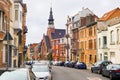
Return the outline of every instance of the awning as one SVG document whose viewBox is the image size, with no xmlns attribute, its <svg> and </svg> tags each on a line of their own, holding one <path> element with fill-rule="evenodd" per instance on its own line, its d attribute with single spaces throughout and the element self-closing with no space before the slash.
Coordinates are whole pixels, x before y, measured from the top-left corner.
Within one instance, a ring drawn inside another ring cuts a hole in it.
<svg viewBox="0 0 120 80">
<path fill-rule="evenodd" d="M 3 40 L 13 40 L 13 39 L 10 33 L 8 31 L 5 35 L 4 39 Z M 8 39 L 7 38 L 8 35 Z"/>
</svg>

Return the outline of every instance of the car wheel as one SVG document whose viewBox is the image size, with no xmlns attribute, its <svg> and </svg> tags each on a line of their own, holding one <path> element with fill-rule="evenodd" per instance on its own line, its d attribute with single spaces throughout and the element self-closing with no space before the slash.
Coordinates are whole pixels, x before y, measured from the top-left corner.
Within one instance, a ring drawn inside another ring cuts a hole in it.
<svg viewBox="0 0 120 80">
<path fill-rule="evenodd" d="M 110 80 L 114 80 L 112 76 L 112 74 L 109 75 L 110 79 Z"/>
<path fill-rule="evenodd" d="M 91 69 L 92 74 L 93 72 L 93 70 Z"/>
<path fill-rule="evenodd" d="M 103 72 L 102 71 L 102 76 L 105 76 Z"/>
</svg>

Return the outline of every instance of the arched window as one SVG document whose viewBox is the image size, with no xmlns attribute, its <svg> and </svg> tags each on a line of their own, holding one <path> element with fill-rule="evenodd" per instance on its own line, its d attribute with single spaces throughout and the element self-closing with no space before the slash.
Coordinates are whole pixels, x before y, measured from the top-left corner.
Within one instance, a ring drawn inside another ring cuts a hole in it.
<svg viewBox="0 0 120 80">
<path fill-rule="evenodd" d="M 115 37 L 113 29 L 110 33 L 110 39 L 112 44 L 115 43 Z"/>
</svg>

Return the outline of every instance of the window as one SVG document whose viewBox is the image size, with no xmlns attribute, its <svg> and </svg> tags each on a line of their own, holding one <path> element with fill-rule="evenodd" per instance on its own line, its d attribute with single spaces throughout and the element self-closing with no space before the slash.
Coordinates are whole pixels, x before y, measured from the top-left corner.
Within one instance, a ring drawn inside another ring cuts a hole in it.
<svg viewBox="0 0 120 80">
<path fill-rule="evenodd" d="M 102 54 L 100 54 L 100 61 L 102 61 Z"/>
<path fill-rule="evenodd" d="M 118 28 L 117 30 L 117 43 L 119 43 L 120 39 L 120 33 Z"/>
<path fill-rule="evenodd" d="M 92 55 L 90 55 L 89 58 L 89 62 L 92 63 Z"/>
<path fill-rule="evenodd" d="M 6 29 L 6 21 L 5 16 L 3 11 L 0 11 L 0 29 L 1 31 L 5 31 Z"/>
<path fill-rule="evenodd" d="M 96 34 L 96 25 L 94 28 L 94 37 Z"/>
<path fill-rule="evenodd" d="M 64 43 L 64 39 L 62 39 L 62 43 Z"/>
<path fill-rule="evenodd" d="M 103 47 L 106 48 L 107 46 L 107 37 L 105 36 L 103 36 Z"/>
<path fill-rule="evenodd" d="M 89 40 L 89 49 L 92 49 L 93 48 L 92 44 L 92 40 Z"/>
<path fill-rule="evenodd" d="M 89 28 L 89 36 L 92 36 L 92 28 L 93 27 Z"/>
<path fill-rule="evenodd" d="M 99 49 L 101 45 L 101 38 L 99 38 Z"/>
<path fill-rule="evenodd" d="M 22 11 L 20 11 L 20 20 L 22 23 Z"/>
<path fill-rule="evenodd" d="M 96 49 L 96 39 L 94 39 L 94 49 Z"/>
<path fill-rule="evenodd" d="M 111 30 L 110 35 L 111 44 L 114 44 L 115 42 L 115 38 L 114 31 L 112 31 Z"/>
<path fill-rule="evenodd" d="M 18 10 L 15 10 L 15 20 L 18 20 Z"/>
<path fill-rule="evenodd" d="M 6 50 L 7 52 L 6 47 L 4 44 L 3 49 L 3 58 L 2 56 L 3 60 L 3 63 L 6 63 Z"/>
<path fill-rule="evenodd" d="M 108 54 L 107 53 L 108 52 L 104 53 L 104 60 L 108 60 Z"/>
</svg>

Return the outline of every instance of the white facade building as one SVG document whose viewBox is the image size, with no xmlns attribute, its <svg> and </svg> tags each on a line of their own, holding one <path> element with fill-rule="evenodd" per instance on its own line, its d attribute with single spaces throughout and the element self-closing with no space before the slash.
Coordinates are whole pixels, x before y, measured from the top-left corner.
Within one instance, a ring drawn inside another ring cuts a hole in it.
<svg viewBox="0 0 120 80">
<path fill-rule="evenodd" d="M 109 49 L 109 58 L 113 63 L 120 64 L 120 57 L 119 59 L 120 55 L 120 17 L 119 18 L 118 17 L 119 21 L 118 23 L 115 22 L 117 22 L 116 19 L 114 23 L 115 23 L 117 24 L 113 24 L 111 27 L 111 24 L 108 28 L 108 41 L 109 45 L 108 43 Z"/>
<path fill-rule="evenodd" d="M 115 9 L 109 12 L 104 14 L 102 18 L 100 18 L 100 20 L 98 22 L 97 38 L 97 49 L 98 47 L 97 53 L 98 57 L 98 61 L 107 60 L 109 60 L 113 62 L 113 63 L 120 64 L 120 57 L 119 59 L 120 55 L 120 9 L 118 8 Z"/>
</svg>

